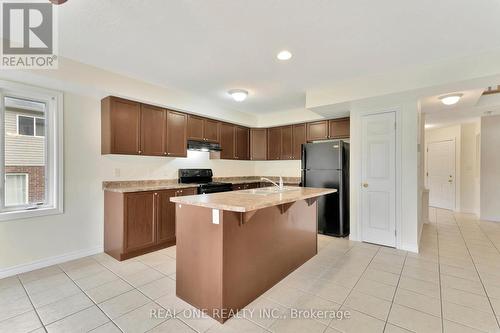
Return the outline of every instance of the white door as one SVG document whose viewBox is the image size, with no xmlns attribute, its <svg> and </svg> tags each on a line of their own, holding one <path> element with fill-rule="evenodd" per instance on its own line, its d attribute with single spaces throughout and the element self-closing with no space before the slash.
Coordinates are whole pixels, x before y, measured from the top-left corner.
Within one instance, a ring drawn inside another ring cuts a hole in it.
<svg viewBox="0 0 500 333">
<path fill-rule="evenodd" d="M 449 140 L 445 141 L 429 143 L 427 149 L 427 184 L 429 191 L 429 206 L 451 210 L 455 209 L 455 140 Z"/>
<path fill-rule="evenodd" d="M 395 112 L 362 116 L 362 168 L 361 215 L 362 241 L 394 247 L 396 246 L 395 222 L 396 218 L 396 135 L 395 131 L 396 117 Z"/>
</svg>

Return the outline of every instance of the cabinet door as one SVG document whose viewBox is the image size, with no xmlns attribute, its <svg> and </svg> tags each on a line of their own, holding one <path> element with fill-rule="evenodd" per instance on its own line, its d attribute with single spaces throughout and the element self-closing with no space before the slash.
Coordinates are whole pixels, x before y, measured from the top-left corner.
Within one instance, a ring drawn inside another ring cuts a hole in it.
<svg viewBox="0 0 500 333">
<path fill-rule="evenodd" d="M 208 119 L 204 119 L 204 137 L 205 141 L 212 142 L 217 142 L 217 144 L 220 140 L 220 122 L 214 120 Z"/>
<path fill-rule="evenodd" d="M 235 132 L 234 125 L 223 123 L 221 125 L 221 134 L 220 143 L 222 151 L 221 150 L 220 157 L 223 159 L 234 159 L 235 151 Z"/>
<path fill-rule="evenodd" d="M 154 206 L 155 196 L 153 192 L 139 192 L 135 193 L 126 193 L 125 198 L 125 250 L 130 251 L 139 249 L 154 245 L 155 241 L 155 217 Z"/>
<path fill-rule="evenodd" d="M 157 234 L 156 243 L 159 244 L 175 240 L 175 203 L 171 202 L 169 198 L 176 196 L 176 190 L 165 190 L 163 191 L 158 191 L 156 196 L 157 230 Z"/>
<path fill-rule="evenodd" d="M 295 124 L 297 125 L 293 125 L 293 149 L 292 158 L 295 160 L 300 160 L 302 151 L 301 146 L 302 144 L 306 143 L 306 124 Z"/>
<path fill-rule="evenodd" d="M 276 128 L 272 128 L 268 129 L 268 160 L 279 160 L 281 157 L 281 127 L 274 127 Z"/>
<path fill-rule="evenodd" d="M 111 149 L 111 153 L 116 154 L 140 154 L 140 117 L 141 111 L 140 103 L 112 97 L 111 100 L 110 111 Z"/>
<path fill-rule="evenodd" d="M 167 110 L 167 125 L 166 148 L 166 152 L 168 156 L 177 157 L 187 157 L 187 115 L 176 111 Z"/>
<path fill-rule="evenodd" d="M 293 133 L 292 126 L 283 126 L 281 129 L 281 159 L 284 160 L 288 160 L 292 159 L 293 149 L 293 143 L 292 139 Z"/>
<path fill-rule="evenodd" d="M 267 160 L 267 129 L 263 128 L 264 129 L 250 129 L 250 160 Z"/>
<path fill-rule="evenodd" d="M 203 129 L 204 125 L 204 119 L 200 117 L 190 115 L 189 114 L 187 123 L 188 129 L 188 139 L 193 140 L 199 141 L 203 141 L 204 139 Z"/>
<path fill-rule="evenodd" d="M 166 110 L 158 107 L 146 105 L 142 104 L 141 107 L 141 133 L 140 154 L 145 155 L 162 156 L 165 154 L 165 150 L 166 120 Z"/>
<path fill-rule="evenodd" d="M 323 140 L 328 139 L 328 122 L 326 119 L 325 121 L 321 121 L 310 123 L 307 124 L 307 141 Z"/>
<path fill-rule="evenodd" d="M 344 118 L 342 119 L 338 119 L 330 120 L 329 123 L 329 137 L 332 139 L 350 138 L 350 119 L 348 118 Z"/>
<path fill-rule="evenodd" d="M 236 126 L 235 135 L 236 135 L 235 154 L 235 158 L 237 159 L 244 160 L 248 160 L 249 158 L 249 129 L 244 127 Z"/>
</svg>

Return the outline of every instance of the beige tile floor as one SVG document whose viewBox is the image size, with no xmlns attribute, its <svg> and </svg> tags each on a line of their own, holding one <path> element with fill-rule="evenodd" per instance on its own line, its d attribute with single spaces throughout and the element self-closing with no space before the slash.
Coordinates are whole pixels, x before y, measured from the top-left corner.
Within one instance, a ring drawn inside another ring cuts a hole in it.
<svg viewBox="0 0 500 333">
<path fill-rule="evenodd" d="M 175 296 L 175 247 L 166 249 L 121 263 L 104 254 L 89 257 L 0 280 L 0 332 L 195 332 L 469 332 L 500 332 L 500 224 L 478 221 L 467 215 L 454 214 L 443 210 L 431 209 L 431 223 L 424 226 L 420 254 L 415 254 L 373 245 L 326 237 L 319 237 L 319 254 L 245 308 L 254 311 L 254 315 L 246 318 L 233 318 L 222 325 L 209 318 L 193 318 L 188 310 L 193 308 Z M 290 308 L 350 311 L 350 319 L 290 319 Z M 150 310 L 175 309 L 176 318 L 150 319 Z M 258 317 L 259 309 L 276 309 L 275 313 L 289 318 L 274 319 Z"/>
</svg>

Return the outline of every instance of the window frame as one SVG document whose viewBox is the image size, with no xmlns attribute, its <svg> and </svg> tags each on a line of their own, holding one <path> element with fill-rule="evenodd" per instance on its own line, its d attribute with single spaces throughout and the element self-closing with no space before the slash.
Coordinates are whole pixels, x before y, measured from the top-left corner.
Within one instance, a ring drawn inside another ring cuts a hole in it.
<svg viewBox="0 0 500 333">
<path fill-rule="evenodd" d="M 5 144 L 0 145 L 0 222 L 12 220 L 59 214 L 63 214 L 64 178 L 63 151 L 63 93 L 56 91 L 13 82 L 0 80 L 0 137 L 5 138 L 5 104 L 4 97 L 10 97 L 30 100 L 34 100 L 45 103 L 46 107 L 45 114 L 45 150 L 46 204 L 37 206 L 27 205 L 21 207 L 17 206 L 13 209 L 5 207 Z M 36 134 L 36 128 L 34 128 L 34 134 Z"/>
<path fill-rule="evenodd" d="M 45 134 L 43 135 L 37 135 L 37 133 L 36 120 L 40 119 L 44 121 L 45 124 L 45 118 L 20 114 L 16 114 L 16 127 L 17 133 L 16 133 L 18 136 L 31 137 L 45 138 Z M 33 121 L 33 135 L 21 134 L 20 132 L 19 119 L 20 117 L 27 118 L 31 118 Z"/>
<path fill-rule="evenodd" d="M 4 175 L 6 179 L 8 175 L 9 176 L 23 176 L 26 178 L 25 185 L 25 201 L 28 202 L 29 202 L 29 174 L 27 173 L 17 172 L 15 173 L 7 173 Z M 14 205 L 10 206 L 8 207 L 18 207 Z"/>
</svg>

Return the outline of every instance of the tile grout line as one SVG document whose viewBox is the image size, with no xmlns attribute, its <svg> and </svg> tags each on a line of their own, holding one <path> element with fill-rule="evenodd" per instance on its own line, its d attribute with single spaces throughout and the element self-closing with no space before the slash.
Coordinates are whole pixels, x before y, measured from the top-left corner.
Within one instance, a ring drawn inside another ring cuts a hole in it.
<svg viewBox="0 0 500 333">
<path fill-rule="evenodd" d="M 466 240 L 462 232 L 462 229 L 456 219 L 455 213 L 453 213 L 453 217 L 455 221 L 457 224 L 460 234 L 465 244 L 465 246 L 469 255 L 471 259 L 477 274 L 478 274 L 479 279 L 489 303 L 498 328 L 500 328 L 500 324 L 499 319 L 496 314 L 493 305 L 492 305 L 490 297 L 487 292 L 486 287 L 485 287 L 478 269 L 477 268 L 476 264 L 472 256 L 468 245 L 467 244 Z"/>
<path fill-rule="evenodd" d="M 441 259 L 440 252 L 439 231 L 439 222 L 437 218 L 437 208 L 435 213 L 436 227 L 436 242 L 437 246 L 438 264 L 439 283 L 440 301 L 441 321 L 441 332 L 444 333 L 444 322 L 443 301 L 442 288 L 441 267 Z"/>
<path fill-rule="evenodd" d="M 151 298 L 146 295 L 136 287 L 124 278 L 116 273 L 106 266 L 99 262 L 95 258 L 91 258 L 95 261 L 109 271 L 114 274 L 120 279 L 133 288 L 133 289 L 112 297 L 106 300 L 107 301 L 113 299 L 133 290 L 137 291 L 152 302 L 161 308 L 167 310 L 155 300 Z M 98 304 L 94 302 L 99 309 L 103 312 L 118 329 L 123 332 L 119 326 L 115 323 L 116 322 L 107 315 Z M 178 318 L 169 318 L 161 322 L 157 325 L 151 328 L 150 331 L 167 321 L 172 319 L 176 319 Z M 114 319 L 117 319 L 143 306 L 142 305 L 129 311 Z M 180 319 L 178 319 L 182 322 L 186 325 L 191 329 L 197 332 L 196 329 Z M 160 273 L 165 276 L 161 278 L 168 278 L 171 280 L 176 281 L 161 272 Z M 148 265 L 139 260 L 137 260 L 146 266 L 152 268 Z M 173 311 L 177 315 L 180 311 L 179 312 Z M 150 283 L 158 280 L 155 280 L 148 283 Z M 173 259 L 170 256 L 168 257 Z"/>
<path fill-rule="evenodd" d="M 386 318 L 384 325 L 383 332 L 385 332 L 390 314 L 393 306 L 396 294 L 398 290 L 403 271 L 406 263 L 407 255 L 408 255 L 406 252 L 405 257 L 398 279 L 392 299 Z"/>
<path fill-rule="evenodd" d="M 93 305 L 81 310 L 74 313 L 66 316 L 54 322 L 54 323 L 64 319 L 77 313 L 79 313 L 88 309 L 92 307 L 92 306 L 96 306 L 109 320 L 111 322 L 122 332 L 123 332 L 114 322 L 99 306 L 75 281 L 75 280 L 71 278 L 63 268 L 59 265 L 58 266 L 63 272 L 75 285 L 86 297 L 90 299 L 90 301 L 95 305 Z M 92 329 L 93 330 L 94 330 L 98 328 L 107 324 L 107 323 L 102 324 L 104 325 L 100 325 Z M 104 267 L 106 267 L 105 266 L 98 262 L 92 257 L 91 257 L 95 262 Z"/>
<path fill-rule="evenodd" d="M 37 310 L 34 305 L 32 300 L 31 297 L 27 291 L 25 286 L 21 279 L 20 280 L 19 275 L 16 275 L 16 276 L 24 291 L 33 308 L 33 310 L 35 313 L 39 321 L 42 326 L 41 327 L 45 330 L 43 331 L 47 332 L 47 330 L 40 317 Z M 26 313 L 30 311 L 25 312 Z"/>
<path fill-rule="evenodd" d="M 377 251 L 375 252 L 363 271 L 360 276 L 357 280 L 353 287 L 352 287 L 344 300 L 339 308 L 339 311 L 344 307 L 345 303 L 358 284 L 361 279 L 371 263 L 372 263 L 377 254 L 380 252 L 381 247 L 378 247 Z M 380 320 L 381 319 L 376 318 L 361 311 L 358 311 L 373 318 Z M 332 319 L 328 325 L 328 327 L 330 327 L 334 319 Z M 346 253 L 350 251 L 350 250 L 346 252 Z"/>
</svg>

